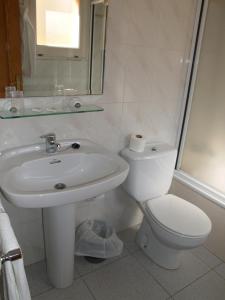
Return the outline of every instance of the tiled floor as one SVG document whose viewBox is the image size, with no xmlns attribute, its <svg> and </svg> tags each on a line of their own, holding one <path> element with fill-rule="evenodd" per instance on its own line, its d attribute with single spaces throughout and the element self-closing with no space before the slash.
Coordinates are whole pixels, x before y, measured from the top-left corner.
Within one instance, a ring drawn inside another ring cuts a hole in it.
<svg viewBox="0 0 225 300">
<path fill-rule="evenodd" d="M 209 252 L 206 248 L 202 247 L 185 253 L 182 259 L 182 266 L 177 270 L 169 271 L 161 268 L 155 264 L 141 252 L 134 241 L 135 235 L 137 228 L 132 228 L 118 234 L 124 242 L 125 247 L 121 256 L 113 259 L 108 260 L 103 263 L 96 265 L 88 263 L 82 257 L 75 257 L 76 268 L 74 282 L 72 286 L 66 289 L 61 290 L 53 289 L 47 278 L 45 266 L 43 262 L 35 264 L 27 268 L 27 275 L 32 295 L 32 299 L 37 300 L 139 300 L 156 300 L 160 299 L 187 300 L 225 300 L 225 263 Z"/>
</svg>

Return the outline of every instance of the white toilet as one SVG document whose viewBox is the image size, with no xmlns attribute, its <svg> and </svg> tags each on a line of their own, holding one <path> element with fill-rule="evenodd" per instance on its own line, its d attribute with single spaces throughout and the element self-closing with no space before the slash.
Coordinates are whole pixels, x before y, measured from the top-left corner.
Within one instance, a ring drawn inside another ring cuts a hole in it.
<svg viewBox="0 0 225 300">
<path fill-rule="evenodd" d="M 180 263 L 180 255 L 182 251 L 200 246 L 207 238 L 211 230 L 211 222 L 207 215 L 199 208 L 183 199 L 171 194 L 167 194 L 172 181 L 177 153 L 177 150 L 166 144 L 160 143 L 156 144 L 148 144 L 142 153 L 132 151 L 127 148 L 121 151 L 121 156 L 130 164 L 130 170 L 127 178 L 123 185 L 128 194 L 137 201 L 144 214 L 144 217 L 136 238 L 138 244 L 151 259 L 159 265 L 167 269 L 175 269 L 179 267 Z"/>
</svg>

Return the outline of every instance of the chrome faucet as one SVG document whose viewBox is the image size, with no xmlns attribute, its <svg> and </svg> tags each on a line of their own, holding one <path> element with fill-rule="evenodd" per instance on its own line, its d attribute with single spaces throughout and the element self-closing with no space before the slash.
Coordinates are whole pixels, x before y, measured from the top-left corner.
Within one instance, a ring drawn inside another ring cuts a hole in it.
<svg viewBox="0 0 225 300">
<path fill-rule="evenodd" d="M 50 133 L 46 134 L 39 137 L 42 138 L 46 139 L 46 152 L 49 153 L 54 153 L 60 149 L 61 148 L 60 144 L 56 142 L 56 137 L 55 133 Z"/>
</svg>

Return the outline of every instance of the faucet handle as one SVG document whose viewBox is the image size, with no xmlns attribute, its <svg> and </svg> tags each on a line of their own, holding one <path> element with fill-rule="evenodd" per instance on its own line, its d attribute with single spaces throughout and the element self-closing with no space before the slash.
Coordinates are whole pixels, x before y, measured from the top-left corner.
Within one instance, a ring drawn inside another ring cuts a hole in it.
<svg viewBox="0 0 225 300">
<path fill-rule="evenodd" d="M 56 139 L 56 134 L 54 133 L 49 133 L 47 134 L 41 135 L 40 138 L 47 138 L 45 139 L 49 138 Z"/>
</svg>

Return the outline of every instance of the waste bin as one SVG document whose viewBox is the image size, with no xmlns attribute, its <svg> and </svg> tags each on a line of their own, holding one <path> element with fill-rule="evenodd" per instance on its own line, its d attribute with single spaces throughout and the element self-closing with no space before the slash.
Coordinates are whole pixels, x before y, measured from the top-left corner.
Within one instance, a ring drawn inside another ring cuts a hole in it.
<svg viewBox="0 0 225 300">
<path fill-rule="evenodd" d="M 79 256 L 83 256 L 89 261 L 93 263 L 97 263 L 102 261 L 108 258 L 112 258 L 121 254 L 123 250 L 123 243 L 118 237 L 113 227 L 105 222 L 100 220 L 86 220 L 79 225 L 76 231 L 75 254 Z"/>
</svg>

